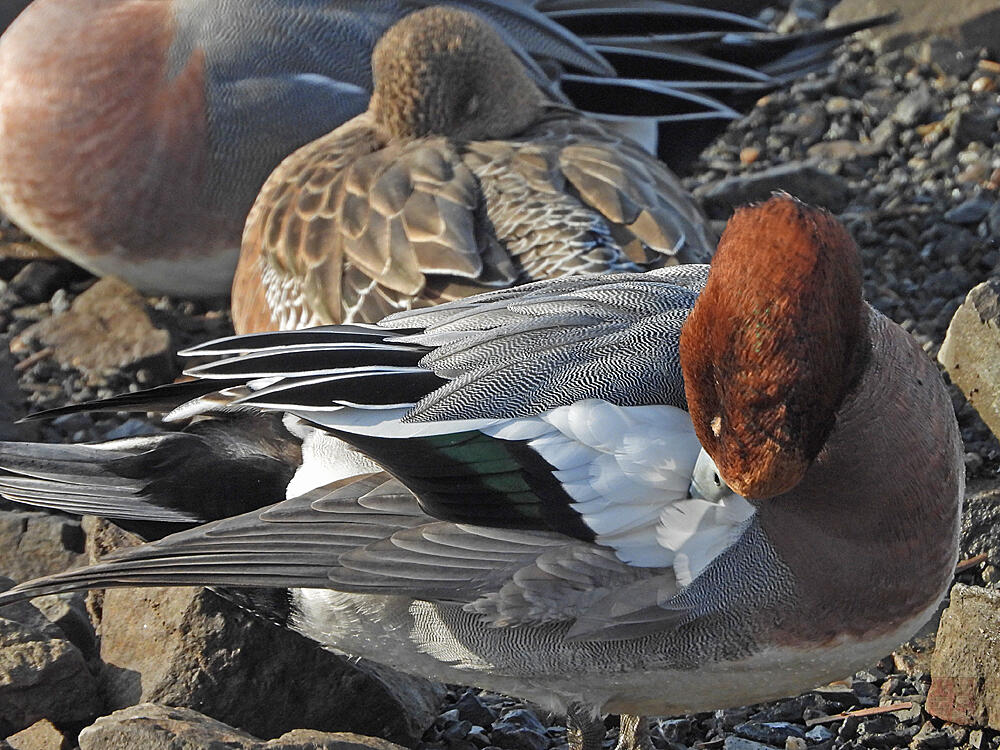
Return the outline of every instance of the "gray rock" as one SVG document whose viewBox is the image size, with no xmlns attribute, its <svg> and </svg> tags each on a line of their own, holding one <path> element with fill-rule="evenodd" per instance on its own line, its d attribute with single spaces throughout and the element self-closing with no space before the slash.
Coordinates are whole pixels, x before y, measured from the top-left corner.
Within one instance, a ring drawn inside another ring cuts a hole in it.
<svg viewBox="0 0 1000 750">
<path fill-rule="evenodd" d="M 31 601 L 31 605 L 39 610 L 46 620 L 55 626 L 75 645 L 89 658 L 97 655 L 97 643 L 95 629 L 86 608 L 86 593 L 77 591 L 37 597 Z"/>
<path fill-rule="evenodd" d="M 987 217 L 987 224 L 990 232 L 994 235 L 1000 235 L 1000 201 L 996 201 L 993 205 Z"/>
<path fill-rule="evenodd" d="M 926 703 L 926 710 L 934 716 L 953 723 L 1000 729 L 1000 641 L 996 638 L 1000 630 L 1000 592 L 957 584 L 952 589 L 949 608 L 942 615 L 931 663 L 932 680 Z"/>
<path fill-rule="evenodd" d="M 893 113 L 893 117 L 897 122 L 905 127 L 911 127 L 922 122 L 928 113 L 933 101 L 929 88 L 925 85 L 921 85 L 913 91 L 906 95 L 897 105 Z"/>
<path fill-rule="evenodd" d="M 505 750 L 543 750 L 548 747 L 549 743 L 545 728 L 531 712 L 524 709 L 516 709 L 505 714 L 494 723 L 491 735 L 491 740 L 496 746 Z"/>
<path fill-rule="evenodd" d="M 258 620 L 208 590 L 191 588 L 115 589 L 105 593 L 101 623 L 101 656 L 106 665 L 105 686 L 109 708 L 121 708 L 141 701 L 192 707 L 212 717 L 262 737 L 273 737 L 297 727 L 307 726 L 328 731 L 353 731 L 387 738 L 411 746 L 435 719 L 444 689 L 429 682 L 364 662 L 358 663 L 332 654 L 297 634 Z"/>
<path fill-rule="evenodd" d="M 885 25 L 863 32 L 866 37 L 885 50 L 898 49 L 934 34 L 954 40 L 960 48 L 993 47 L 1000 36 L 1000 7 L 995 0 L 964 0 L 960 3 L 940 2 L 927 2 L 923 0 L 842 0 L 831 12 L 827 22 L 832 24 L 847 23 L 890 12 L 898 12 L 897 23 Z"/>
<path fill-rule="evenodd" d="M 725 217 L 736 207 L 751 202 L 766 200 L 776 191 L 785 191 L 805 202 L 827 208 L 835 213 L 846 208 L 849 195 L 848 183 L 844 178 L 822 170 L 811 164 L 788 164 L 745 175 L 731 177 L 710 183 L 695 191 L 703 200 L 706 210 L 714 217 Z"/>
<path fill-rule="evenodd" d="M 49 720 L 40 720 L 29 727 L 6 738 L 6 742 L 12 750 L 65 750 L 72 745 L 58 728 L 57 729 Z"/>
<path fill-rule="evenodd" d="M 961 553 L 963 557 L 972 557 L 984 553 L 988 557 L 981 569 L 981 575 L 988 588 L 995 588 L 1000 578 L 1000 489 L 991 488 L 967 494 L 963 506 L 961 537 Z"/>
<path fill-rule="evenodd" d="M 50 636 L 49 631 L 8 619 L 0 619 L 0 735 L 18 731 L 45 717 L 59 723 L 84 721 L 94 718 L 101 708 L 97 680 L 89 670 L 81 652 L 70 641 Z"/>
<path fill-rule="evenodd" d="M 42 512 L 20 511 L 0 511 L 0 574 L 20 582 L 45 575 L 56 573 L 86 563 L 84 535 L 79 520 Z"/>
<path fill-rule="evenodd" d="M 958 112 L 952 127 L 952 133 L 959 147 L 964 147 L 973 142 L 986 142 L 997 130 L 1000 114 L 997 107 L 990 107 L 982 110 L 968 108 L 964 108 Z"/>
<path fill-rule="evenodd" d="M 169 333 L 154 326 L 146 312 L 144 300 L 136 291 L 118 279 L 107 277 L 97 282 L 75 300 L 67 312 L 46 318 L 30 326 L 11 342 L 11 351 L 30 348 L 32 344 L 42 347 L 52 347 L 52 357 L 61 364 L 77 368 L 96 379 L 121 370 L 134 371 L 145 369 L 151 371 L 152 385 L 169 380 L 173 373 L 172 347 Z"/>
<path fill-rule="evenodd" d="M 976 286 L 968 294 L 965 301 L 958 309 L 952 319 L 937 359 L 946 369 L 953 383 L 957 385 L 994 434 L 1000 434 L 1000 279 L 992 279 Z"/>
<path fill-rule="evenodd" d="M 32 261 L 22 268 L 11 280 L 9 284 L 9 289 L 27 303 L 38 303 L 48 300 L 66 279 L 66 268 L 60 264 L 41 261 Z"/>
<path fill-rule="evenodd" d="M 14 423 L 26 414 L 26 401 L 25 396 L 17 384 L 17 375 L 14 369 L 15 359 L 10 353 L 7 347 L 0 343 L 0 440 L 28 440 L 33 438 L 37 430 L 35 425 L 18 425 Z"/>
<path fill-rule="evenodd" d="M 954 224 L 977 224 L 987 216 L 995 202 L 981 197 L 976 197 L 963 202 L 947 211 L 944 215 L 945 220 Z"/>
<path fill-rule="evenodd" d="M 918 62 L 935 66 L 948 75 L 963 79 L 967 77 L 976 67 L 977 57 L 952 39 L 939 36 L 934 36 L 929 39 L 919 42 L 913 56 Z"/>
<path fill-rule="evenodd" d="M 453 706 L 460 719 L 482 727 L 490 727 L 496 718 L 495 712 L 481 701 L 478 695 L 471 691 L 466 691 Z"/>
<path fill-rule="evenodd" d="M 756 741 L 733 735 L 725 737 L 723 746 L 723 750 L 774 750 L 772 746 Z"/>
<path fill-rule="evenodd" d="M 862 143 L 862 142 L 843 139 L 828 141 L 823 141 L 816 143 L 809 147 L 807 153 L 812 158 L 842 162 L 877 156 L 885 150 L 884 144 L 875 142 Z"/>
<path fill-rule="evenodd" d="M 923 724 L 918 732 L 913 738 L 911 747 L 915 750 L 941 750 L 952 746 L 951 738 L 948 733 L 936 728 L 932 722 L 928 721 Z"/>
<path fill-rule="evenodd" d="M 378 738 L 371 738 L 349 733 L 328 733 L 311 730 L 298 729 L 266 742 L 191 709 L 145 703 L 112 713 L 99 719 L 79 734 L 80 750 L 403 750 L 400 746 Z"/>
<path fill-rule="evenodd" d="M 816 725 L 804 734 L 807 739 L 815 743 L 824 742 L 833 738 L 834 734 L 823 725 Z"/>
<path fill-rule="evenodd" d="M 736 734 L 744 738 L 771 745 L 783 747 L 789 737 L 805 738 L 805 732 L 796 725 L 786 722 L 772 722 L 768 723 L 746 722 L 736 726 L 734 730 Z"/>
</svg>

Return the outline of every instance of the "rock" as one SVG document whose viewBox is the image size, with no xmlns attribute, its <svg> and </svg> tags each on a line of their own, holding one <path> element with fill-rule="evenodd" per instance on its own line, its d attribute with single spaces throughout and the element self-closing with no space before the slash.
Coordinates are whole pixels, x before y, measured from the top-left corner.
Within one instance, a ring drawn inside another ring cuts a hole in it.
<svg viewBox="0 0 1000 750">
<path fill-rule="evenodd" d="M 833 738 L 834 734 L 828 729 L 822 725 L 816 725 L 805 733 L 805 737 L 814 743 L 824 742 Z"/>
<path fill-rule="evenodd" d="M 897 12 L 899 17 L 896 23 L 880 26 L 862 33 L 884 50 L 899 49 L 915 41 L 936 35 L 953 40 L 962 48 L 994 47 L 1000 35 L 1000 8 L 995 0 L 967 0 L 961 3 L 929 3 L 924 0 L 841 0 L 828 17 L 828 24 L 847 23 L 886 13 Z"/>
<path fill-rule="evenodd" d="M 813 158 L 837 161 L 841 162 L 876 156 L 885 150 L 884 144 L 873 142 L 865 143 L 842 139 L 829 141 L 822 141 L 814 144 L 808 148 L 807 154 Z"/>
<path fill-rule="evenodd" d="M 18 386 L 14 359 L 7 348 L 0 343 L 0 440 L 31 440 L 36 430 L 34 426 L 18 425 L 14 423 L 26 414 L 26 402 L 25 395 Z"/>
<path fill-rule="evenodd" d="M 974 287 L 953 316 L 937 359 L 946 369 L 953 383 L 957 385 L 995 435 L 1000 435 L 1000 279 L 991 279 Z"/>
<path fill-rule="evenodd" d="M 63 734 L 49 720 L 40 720 L 29 727 L 6 738 L 7 744 L 14 750 L 67 750 L 71 745 Z"/>
<path fill-rule="evenodd" d="M 1000 115 L 996 106 L 983 110 L 977 110 L 965 108 L 959 111 L 952 126 L 952 132 L 958 146 L 964 147 L 973 142 L 986 142 L 996 132 Z"/>
<path fill-rule="evenodd" d="M 256 619 L 217 595 L 200 588 L 157 588 L 136 590 L 114 589 L 105 593 L 101 623 L 101 657 L 106 664 L 105 686 L 109 708 L 121 708 L 142 701 L 192 707 L 210 716 L 261 737 L 273 737 L 297 727 L 310 727 L 328 731 L 354 731 L 412 745 L 434 720 L 444 690 L 427 681 L 364 662 L 351 661 L 328 652 L 299 635 Z"/>
<path fill-rule="evenodd" d="M 963 202 L 947 211 L 944 215 L 945 221 L 955 224 L 977 224 L 981 221 L 988 215 L 995 202 L 979 196 Z"/>
<path fill-rule="evenodd" d="M 803 730 L 796 725 L 786 722 L 759 723 L 755 722 L 745 722 L 733 728 L 736 734 L 747 739 L 779 747 L 783 747 L 789 737 L 805 738 L 806 736 Z"/>
<path fill-rule="evenodd" d="M 981 554 L 987 554 L 986 568 L 983 572 L 984 580 L 995 580 L 1000 577 L 998 570 L 1000 566 L 1000 489 L 988 489 L 966 496 L 963 506 L 960 549 L 963 557 L 971 557 Z"/>
<path fill-rule="evenodd" d="M 949 608 L 942 615 L 931 665 L 932 678 L 925 709 L 931 714 L 946 721 L 960 724 L 1000 729 L 1000 640 L 996 637 L 1000 630 L 1000 592 L 957 584 L 952 589 Z"/>
<path fill-rule="evenodd" d="M 31 325 L 11 342 L 12 351 L 30 348 L 29 341 L 40 347 L 51 347 L 54 359 L 63 365 L 74 367 L 94 378 L 100 378 L 109 373 L 125 370 L 132 372 L 144 369 L 152 373 L 152 385 L 168 381 L 173 375 L 172 349 L 169 332 L 155 328 L 146 311 L 143 298 L 127 284 L 112 277 L 104 277 L 76 298 L 67 312 L 49 317 Z"/>
<path fill-rule="evenodd" d="M 330 733 L 298 729 L 266 742 L 191 709 L 145 703 L 112 713 L 99 719 L 79 734 L 80 750 L 404 750 L 399 746 L 384 740 L 348 733 Z"/>
<path fill-rule="evenodd" d="M 496 718 L 496 714 L 480 700 L 479 696 L 474 691 L 466 691 L 454 705 L 460 719 L 482 727 L 490 727 Z"/>
<path fill-rule="evenodd" d="M 11 279 L 22 269 L 27 265 L 36 261 L 43 261 L 58 262 L 62 260 L 58 254 L 16 230 L 9 230 L 0 228 L 0 278 Z"/>
<path fill-rule="evenodd" d="M 66 269 L 59 264 L 40 261 L 32 261 L 22 268 L 9 282 L 9 290 L 29 304 L 47 301 L 52 295 L 66 280 Z"/>
<path fill-rule="evenodd" d="M 42 512 L 22 511 L 0 511 L 0 575 L 8 576 L 18 582 L 58 572 L 86 563 L 84 535 L 79 520 Z"/>
<path fill-rule="evenodd" d="M 912 55 L 916 61 L 922 64 L 934 66 L 946 74 L 961 79 L 966 78 L 976 67 L 977 57 L 952 39 L 939 36 L 934 36 L 918 43 Z"/>
<path fill-rule="evenodd" d="M 775 750 L 772 746 L 733 735 L 725 737 L 723 746 L 723 750 Z"/>
<path fill-rule="evenodd" d="M 32 606 L 38 609 L 47 621 L 59 628 L 62 634 L 78 647 L 87 658 L 97 655 L 97 643 L 95 629 L 86 609 L 86 592 L 76 591 L 33 598 L 31 602 Z"/>
<path fill-rule="evenodd" d="M 98 695 L 98 682 L 88 669 L 83 655 L 71 642 L 61 638 L 53 637 L 44 630 L 9 619 L 0 619 L 0 736 L 18 731 L 43 718 L 47 718 L 59 723 L 91 720 L 98 713 L 102 705 Z"/>
<path fill-rule="evenodd" d="M 505 714 L 494 723 L 491 735 L 491 740 L 496 746 L 505 750 L 543 750 L 548 747 L 549 743 L 545 728 L 531 712 L 524 709 L 516 709 Z"/>
<path fill-rule="evenodd" d="M 933 100 L 928 86 L 922 84 L 899 101 L 893 113 L 893 117 L 897 122 L 905 127 L 911 127 L 923 121 L 931 106 Z"/>
<path fill-rule="evenodd" d="M 822 170 L 811 164 L 787 164 L 748 174 L 732 177 L 709 183 L 694 192 L 702 199 L 706 209 L 714 218 L 726 217 L 736 207 L 751 202 L 765 200 L 776 191 L 785 191 L 805 202 L 827 208 L 836 213 L 846 208 L 849 194 L 848 183 L 841 177 Z"/>
</svg>

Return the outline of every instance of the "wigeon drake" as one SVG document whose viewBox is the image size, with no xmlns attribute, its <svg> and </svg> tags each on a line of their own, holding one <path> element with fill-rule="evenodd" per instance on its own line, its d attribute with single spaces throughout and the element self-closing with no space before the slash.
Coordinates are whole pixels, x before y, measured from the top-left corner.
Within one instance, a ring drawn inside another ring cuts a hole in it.
<svg viewBox="0 0 1000 750">
<path fill-rule="evenodd" d="M 532 281 L 580 273 L 637 271 L 677 262 L 707 262 L 716 242 L 699 207 L 674 174 L 635 143 L 570 108 L 547 100 L 499 34 L 476 14 L 438 5 L 413 13 L 394 25 L 377 43 L 373 56 L 374 92 L 367 111 L 287 157 L 266 181 L 248 217 L 232 292 L 233 320 L 237 333 L 290 329 L 345 322 L 373 322 L 395 312 Z"/>
<path fill-rule="evenodd" d="M 378 38 L 397 20 L 428 3 L 384 0 L 34 0 L 0 37 L 0 207 L 15 223 L 73 261 L 98 274 L 114 273 L 146 292 L 218 296 L 229 292 L 246 214 L 266 177 L 286 155 L 364 111 L 371 91 L 370 55 Z M 668 156 L 693 156 L 732 118 L 766 91 L 823 64 L 839 39 L 864 24 L 787 36 L 770 33 L 764 25 L 734 14 L 666 2 L 527 0 L 466 0 L 455 3 L 492 21 L 550 95 L 618 121 L 672 129 L 662 151 Z"/>
<path fill-rule="evenodd" d="M 284 500 L 264 509 L 190 529 L 92 566 L 24 584 L 0 596 L 0 604 L 56 591 L 103 586 L 216 584 L 288 588 L 273 616 L 328 647 L 441 680 L 507 692 L 568 713 L 572 748 L 601 748 L 600 713 L 671 714 L 747 704 L 802 691 L 870 664 L 914 633 L 933 611 L 949 586 L 955 562 L 964 474 L 957 424 L 938 370 L 907 333 L 862 302 L 858 252 L 844 229 L 828 214 L 782 196 L 736 212 L 710 265 L 553 280 L 393 316 L 380 326 L 346 326 L 228 338 L 192 350 L 221 359 L 192 369 L 198 380 L 144 397 L 158 403 L 186 392 L 204 398 L 179 408 L 177 416 L 230 406 L 285 414 L 288 427 L 303 438 L 303 463 Z M 65 504 L 86 493 L 87 477 L 41 460 L 15 467 L 29 492 L 50 492 Z M 331 434 L 355 446 L 356 455 L 326 452 Z M 4 492 L 18 496 L 18 477 L 8 475 Z"/>
</svg>

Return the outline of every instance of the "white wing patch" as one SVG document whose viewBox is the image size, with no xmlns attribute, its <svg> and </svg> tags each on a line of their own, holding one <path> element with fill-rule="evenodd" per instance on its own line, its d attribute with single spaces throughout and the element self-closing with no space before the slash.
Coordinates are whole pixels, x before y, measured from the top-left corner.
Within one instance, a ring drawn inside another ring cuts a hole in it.
<svg viewBox="0 0 1000 750">
<path fill-rule="evenodd" d="M 525 441 L 556 469 L 554 473 L 601 544 L 612 547 L 623 562 L 642 567 L 674 567 L 679 584 L 687 585 L 723 550 L 737 539 L 755 510 L 745 499 L 729 492 L 715 501 L 689 497 L 689 489 L 701 449 L 687 412 L 671 406 L 620 407 L 601 400 L 591 399 L 560 407 L 533 418 L 504 422 L 480 430 L 496 438 Z"/>
<path fill-rule="evenodd" d="M 286 415 L 283 420 L 285 427 L 293 434 L 302 439 L 302 461 L 286 488 L 286 499 L 294 498 L 318 487 L 343 478 L 381 471 L 380 466 L 356 451 L 349 445 L 333 435 L 291 415 Z"/>
<path fill-rule="evenodd" d="M 667 405 L 621 407 L 599 399 L 589 399 L 526 418 L 492 420 L 482 419 L 427 422 L 401 422 L 407 408 L 365 409 L 348 407 L 298 412 L 298 416 L 315 423 L 352 432 L 400 438 L 478 430 L 497 439 L 524 441 L 555 469 L 554 473 L 599 544 L 611 547 L 622 562 L 639 567 L 673 567 L 679 585 L 687 586 L 713 559 L 739 538 L 755 511 L 752 505 L 723 485 L 705 497 L 692 497 L 690 492 L 697 465 L 702 473 L 712 474 L 715 466 L 700 447 L 687 411 Z"/>
</svg>

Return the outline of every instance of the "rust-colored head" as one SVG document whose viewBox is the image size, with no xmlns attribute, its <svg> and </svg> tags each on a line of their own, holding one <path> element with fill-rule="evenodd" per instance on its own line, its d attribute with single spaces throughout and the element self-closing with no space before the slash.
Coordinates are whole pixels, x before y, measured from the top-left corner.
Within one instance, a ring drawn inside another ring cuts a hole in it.
<svg viewBox="0 0 1000 750">
<path fill-rule="evenodd" d="M 862 281 L 858 249 L 844 228 L 828 213 L 781 194 L 766 202 L 739 209 L 727 225 L 712 263 L 709 279 L 683 329 L 679 345 L 687 399 L 696 434 L 729 486 L 749 499 L 773 497 L 794 488 L 824 444 L 835 423 L 837 409 L 863 367 L 867 350 L 866 313 L 861 290 Z"/>
<path fill-rule="evenodd" d="M 538 119 L 543 98 L 524 67 L 494 29 L 477 15 L 450 7 L 435 6 L 411 14 L 393 26 L 379 41 L 373 54 L 374 90 L 369 111 L 396 137 L 409 138 L 438 135 L 467 140 L 506 138 L 519 133 Z"/>
</svg>

